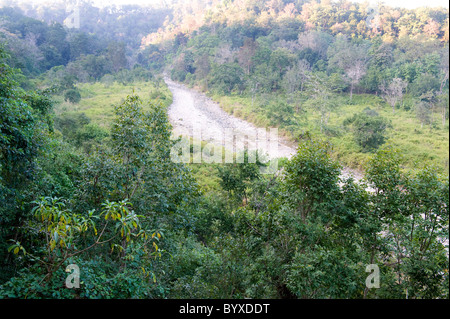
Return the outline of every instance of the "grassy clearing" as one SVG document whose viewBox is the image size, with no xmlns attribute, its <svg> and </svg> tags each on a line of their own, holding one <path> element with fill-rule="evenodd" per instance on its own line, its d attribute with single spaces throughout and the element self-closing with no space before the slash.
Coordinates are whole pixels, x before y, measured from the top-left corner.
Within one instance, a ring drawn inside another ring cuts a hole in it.
<svg viewBox="0 0 450 319">
<path fill-rule="evenodd" d="M 395 114 L 391 107 L 385 104 L 381 98 L 371 95 L 354 95 L 353 100 L 337 107 L 331 111 L 326 128 L 322 133 L 320 129 L 320 113 L 308 108 L 305 113 L 297 117 L 295 124 L 288 127 L 280 126 L 280 133 L 292 141 L 301 133 L 307 131 L 327 139 L 334 145 L 334 155 L 343 165 L 360 170 L 371 154 L 363 152 L 354 140 L 353 135 L 349 128 L 343 125 L 344 120 L 356 113 L 362 112 L 367 106 L 385 118 L 390 120 L 392 127 L 387 132 L 387 143 L 399 149 L 404 156 L 404 165 L 407 170 L 434 164 L 448 174 L 449 167 L 449 123 L 447 118 L 446 125 L 442 126 L 441 114 L 435 112 L 432 116 L 434 124 L 422 127 L 413 110 L 396 109 Z M 266 107 L 268 99 L 255 99 L 252 106 L 252 98 L 235 95 L 227 96 L 212 95 L 211 97 L 220 104 L 223 109 L 229 113 L 263 127 L 268 127 L 272 124 L 268 116 Z M 283 97 L 270 97 L 283 99 L 284 98 Z"/>
<path fill-rule="evenodd" d="M 64 101 L 62 96 L 56 97 L 57 105 L 55 110 L 56 114 L 67 112 L 81 112 L 86 114 L 92 121 L 100 126 L 107 127 L 111 122 L 114 115 L 114 106 L 121 103 L 126 97 L 134 92 L 138 95 L 145 101 L 152 100 L 153 102 L 158 101 L 167 106 L 171 104 L 172 98 L 171 94 L 167 87 L 158 87 L 152 82 L 137 82 L 125 85 L 115 82 L 109 86 L 102 83 L 97 82 L 95 83 L 81 83 L 76 85 L 80 91 L 82 99 L 78 104 L 74 104 Z"/>
</svg>

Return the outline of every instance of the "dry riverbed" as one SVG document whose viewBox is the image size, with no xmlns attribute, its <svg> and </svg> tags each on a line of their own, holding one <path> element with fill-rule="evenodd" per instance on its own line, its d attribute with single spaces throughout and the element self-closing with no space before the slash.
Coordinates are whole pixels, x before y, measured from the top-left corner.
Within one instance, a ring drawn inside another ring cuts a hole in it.
<svg viewBox="0 0 450 319">
<path fill-rule="evenodd" d="M 250 150 L 258 150 L 262 151 L 271 159 L 284 157 L 291 158 L 296 152 L 296 148 L 289 142 L 277 136 L 276 142 L 273 142 L 273 136 L 269 132 L 262 128 L 258 128 L 253 124 L 233 116 L 224 111 L 219 105 L 204 94 L 179 83 L 172 81 L 166 77 L 165 81 L 173 95 L 173 102 L 168 111 L 169 118 L 173 128 L 173 132 L 174 136 L 178 136 L 200 138 L 200 140 L 214 145 L 226 147 L 230 145 L 235 148 L 227 151 L 243 152 L 245 146 Z M 363 175 L 349 168 L 342 169 L 342 178 L 353 176 L 356 180 L 360 180 Z M 236 143 L 236 138 L 245 137 L 245 143 Z M 233 132 L 233 134 L 228 134 L 225 132 Z M 268 142 L 270 138 L 272 142 Z"/>
</svg>

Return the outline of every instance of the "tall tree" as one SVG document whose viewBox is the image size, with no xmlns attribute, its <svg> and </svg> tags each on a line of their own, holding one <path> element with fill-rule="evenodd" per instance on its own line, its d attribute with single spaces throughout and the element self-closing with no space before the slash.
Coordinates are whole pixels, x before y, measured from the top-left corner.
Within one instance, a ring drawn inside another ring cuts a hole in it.
<svg viewBox="0 0 450 319">
<path fill-rule="evenodd" d="M 448 106 L 449 102 L 448 97 L 448 93 L 449 71 L 449 49 L 447 45 L 441 54 L 440 73 L 441 80 L 440 85 L 438 96 L 439 103 L 441 104 L 442 124 L 443 128 L 445 125 L 446 119 L 448 111 Z M 444 90 L 447 86 L 447 94 L 444 94 Z"/>
<path fill-rule="evenodd" d="M 113 66 L 113 70 L 116 72 L 122 69 L 127 67 L 126 48 L 124 43 L 122 42 L 111 42 L 108 47 L 107 50 L 107 56 L 108 58 L 111 62 Z"/>
<path fill-rule="evenodd" d="M 329 112 L 335 107 L 336 103 L 333 96 L 326 74 L 320 73 L 313 73 L 308 79 L 305 86 L 305 93 L 309 98 L 306 103 L 306 104 L 311 106 L 320 113 L 320 126 L 321 132 L 328 122 Z"/>
<path fill-rule="evenodd" d="M 329 65 L 333 68 L 337 68 L 343 71 L 350 84 L 350 98 L 352 98 L 354 88 L 365 74 L 367 69 L 368 53 L 368 47 L 366 43 L 360 44 L 353 43 L 341 35 L 332 46 L 330 46 L 327 52 L 329 59 Z"/>
<path fill-rule="evenodd" d="M 298 61 L 294 66 L 288 68 L 284 76 L 283 81 L 283 87 L 288 96 L 288 103 L 293 103 L 294 101 L 296 105 L 297 113 L 299 110 L 299 98 L 302 93 L 304 89 L 305 84 L 308 79 L 309 75 L 311 71 L 311 67 L 307 61 L 302 59 Z"/>
<path fill-rule="evenodd" d="M 5 249 L 6 238 L 11 237 L 16 233 L 25 213 L 26 201 L 31 196 L 27 192 L 39 169 L 36 159 L 46 148 L 49 136 L 53 128 L 50 118 L 50 112 L 53 104 L 46 92 L 25 92 L 18 84 L 15 79 L 18 74 L 16 70 L 10 68 L 5 62 L 8 56 L 4 48 L 0 43 L 0 200 L 1 204 L 0 209 L 0 252 L 1 260 L 5 262 L 6 247 Z"/>
<path fill-rule="evenodd" d="M 244 41 L 244 45 L 240 48 L 237 54 L 237 56 L 239 63 L 246 73 L 248 75 L 250 74 L 253 64 L 253 59 L 252 59 L 257 49 L 257 44 L 254 40 L 250 38 L 246 38 Z"/>
<path fill-rule="evenodd" d="M 404 90 L 405 90 L 407 86 L 407 82 L 399 78 L 394 78 L 388 85 L 384 82 L 380 87 L 381 92 L 382 90 L 384 100 L 392 107 L 393 111 L 394 113 L 395 111 L 395 107 L 397 103 L 403 99 Z"/>
</svg>

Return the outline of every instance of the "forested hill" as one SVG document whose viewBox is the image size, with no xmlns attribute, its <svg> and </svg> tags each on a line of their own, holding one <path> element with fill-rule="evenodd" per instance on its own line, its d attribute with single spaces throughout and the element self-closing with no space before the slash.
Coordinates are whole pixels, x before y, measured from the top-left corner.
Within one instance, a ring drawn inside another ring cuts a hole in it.
<svg viewBox="0 0 450 319">
<path fill-rule="evenodd" d="M 295 141 L 308 130 L 332 140 L 337 147 L 337 155 L 346 165 L 358 167 L 367 157 L 367 153 L 388 142 L 400 148 L 409 157 L 409 166 L 415 166 L 414 162 L 431 162 L 443 168 L 448 169 L 448 83 L 449 12 L 443 8 L 418 8 L 413 10 L 345 1 L 235 1 L 195 1 L 185 6 L 181 2 L 173 7 L 173 18 L 165 20 L 164 27 L 142 39 L 143 47 L 153 50 L 152 57 L 156 60 L 163 55 L 172 79 L 196 86 L 208 92 L 230 112 L 263 126 L 276 126 Z M 373 134 L 362 134 L 361 124 L 368 122 Z M 417 144 L 418 137 L 426 142 Z"/>
<path fill-rule="evenodd" d="M 198 30 L 215 32 L 225 26 L 231 27 L 235 25 L 236 45 L 242 40 L 242 36 L 254 38 L 270 34 L 275 40 L 296 41 L 300 32 L 315 30 L 326 32 L 334 35 L 343 34 L 353 37 L 369 39 L 374 37 L 381 36 L 385 42 L 392 42 L 399 38 L 406 36 L 411 37 L 421 36 L 438 39 L 443 42 L 449 42 L 448 9 L 422 7 L 415 9 L 408 9 L 390 6 L 382 3 L 375 5 L 368 2 L 354 2 L 346 0 L 337 1 L 283 0 L 197 0 L 186 2 L 180 1 L 173 6 L 173 18 L 165 23 L 164 28 L 144 39 L 144 44 L 154 42 L 163 39 L 172 39 L 179 35 L 189 35 Z"/>
<path fill-rule="evenodd" d="M 87 2 L 81 1 L 78 6 L 79 28 L 69 28 L 64 23 L 65 19 L 70 16 L 70 11 L 66 11 L 66 4 L 62 2 L 56 2 L 52 7 L 27 5 L 22 3 L 20 7 L 15 5 L 0 7 L 0 41 L 6 41 L 8 50 L 12 53 L 10 59 L 11 65 L 22 70 L 25 75 L 37 76 L 55 67 L 69 65 L 70 76 L 81 82 L 91 79 L 100 79 L 103 75 L 126 68 L 131 68 L 136 65 L 147 66 L 144 56 L 146 52 L 139 52 L 142 37 L 149 32 L 155 31 L 162 26 L 165 18 L 170 13 L 170 9 L 144 8 L 134 6 L 98 8 Z"/>
</svg>

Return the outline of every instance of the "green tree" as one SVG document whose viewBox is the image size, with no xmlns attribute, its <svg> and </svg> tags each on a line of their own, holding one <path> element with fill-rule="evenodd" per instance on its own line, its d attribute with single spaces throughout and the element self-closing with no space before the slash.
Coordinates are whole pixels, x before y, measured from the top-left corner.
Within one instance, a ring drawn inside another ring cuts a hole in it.
<svg viewBox="0 0 450 319">
<path fill-rule="evenodd" d="M 375 212 L 382 223 L 384 248 L 379 250 L 379 256 L 384 262 L 387 282 L 385 284 L 386 290 L 382 289 L 379 293 L 384 297 L 393 298 L 436 298 L 448 296 L 448 272 L 444 270 L 449 266 L 445 244 L 448 239 L 448 177 L 439 175 L 434 168 L 425 168 L 413 174 L 405 174 L 400 170 L 401 159 L 397 150 L 390 148 L 382 148 L 369 160 L 366 172 L 367 179 L 374 189 L 371 198 Z"/>
<path fill-rule="evenodd" d="M 345 191 L 340 191 L 340 167 L 331 157 L 331 147 L 328 143 L 306 137 L 299 145 L 298 152 L 284 167 L 282 180 L 275 181 L 270 179 L 263 189 L 265 196 L 264 203 L 258 211 L 251 210 L 252 204 L 235 212 L 236 220 L 235 236 L 240 236 L 244 247 L 253 247 L 246 254 L 248 258 L 244 263 L 251 293 L 252 297 L 279 298 L 346 298 L 362 295 L 364 281 L 359 278 L 358 273 L 361 269 L 358 263 L 368 259 L 366 253 L 358 248 L 355 252 L 355 245 L 362 246 L 359 225 L 364 219 L 364 213 L 368 211 L 365 192 L 351 181 L 345 182 Z"/>
<path fill-rule="evenodd" d="M 112 67 L 115 72 L 119 71 L 119 70 L 127 67 L 127 61 L 125 49 L 125 43 L 111 42 L 108 46 L 106 56 L 112 65 Z"/>
<path fill-rule="evenodd" d="M 23 216 L 28 196 L 27 190 L 36 175 L 38 168 L 36 160 L 43 150 L 53 129 L 52 123 L 49 116 L 52 107 L 52 103 L 47 92 L 26 92 L 20 88 L 15 80 L 15 76 L 18 71 L 10 68 L 5 62 L 7 55 L 0 45 L 0 201 L 3 203 L 0 208 L 0 213 L 2 217 L 0 221 L 0 256 L 5 256 L 5 240 L 14 233 Z"/>
<path fill-rule="evenodd" d="M 249 188 L 252 182 L 260 178 L 260 174 L 259 170 L 262 165 L 259 161 L 259 158 L 256 158 L 256 163 L 250 163 L 248 151 L 246 151 L 242 154 L 243 158 L 243 163 L 239 163 L 227 164 L 223 167 L 218 167 L 219 178 L 221 179 L 220 183 L 223 190 L 227 191 L 231 198 L 238 202 L 246 201 L 247 203 Z"/>
<path fill-rule="evenodd" d="M 64 100 L 69 102 L 73 104 L 76 104 L 80 102 L 81 100 L 81 95 L 78 89 L 68 89 L 64 94 Z"/>
<path fill-rule="evenodd" d="M 304 95 L 308 97 L 308 99 L 305 104 L 313 108 L 313 110 L 320 112 L 320 127 L 321 133 L 328 122 L 330 111 L 337 106 L 337 101 L 333 95 L 332 88 L 329 82 L 329 79 L 326 74 L 317 72 L 308 77 L 305 87 L 305 91 Z"/>
<path fill-rule="evenodd" d="M 242 68 L 238 64 L 234 63 L 225 63 L 225 64 L 212 66 L 213 67 L 209 75 L 209 84 L 220 92 L 227 94 L 231 93 L 234 89 L 239 88 L 243 85 L 244 81 L 244 72 Z"/>
<path fill-rule="evenodd" d="M 390 127 L 389 121 L 378 115 L 378 113 L 370 109 L 367 109 L 362 112 L 354 115 L 353 117 L 349 118 L 344 121 L 344 125 L 352 125 L 353 129 L 354 138 L 357 144 L 366 152 L 375 150 L 385 143 L 386 137 L 386 129 Z"/>
<path fill-rule="evenodd" d="M 329 67 L 343 71 L 350 85 L 350 98 L 352 98 L 353 90 L 365 74 L 367 69 L 368 52 L 368 44 L 365 43 L 359 44 L 352 42 L 341 36 L 342 37 L 337 37 L 336 42 L 328 48 Z"/>
</svg>

